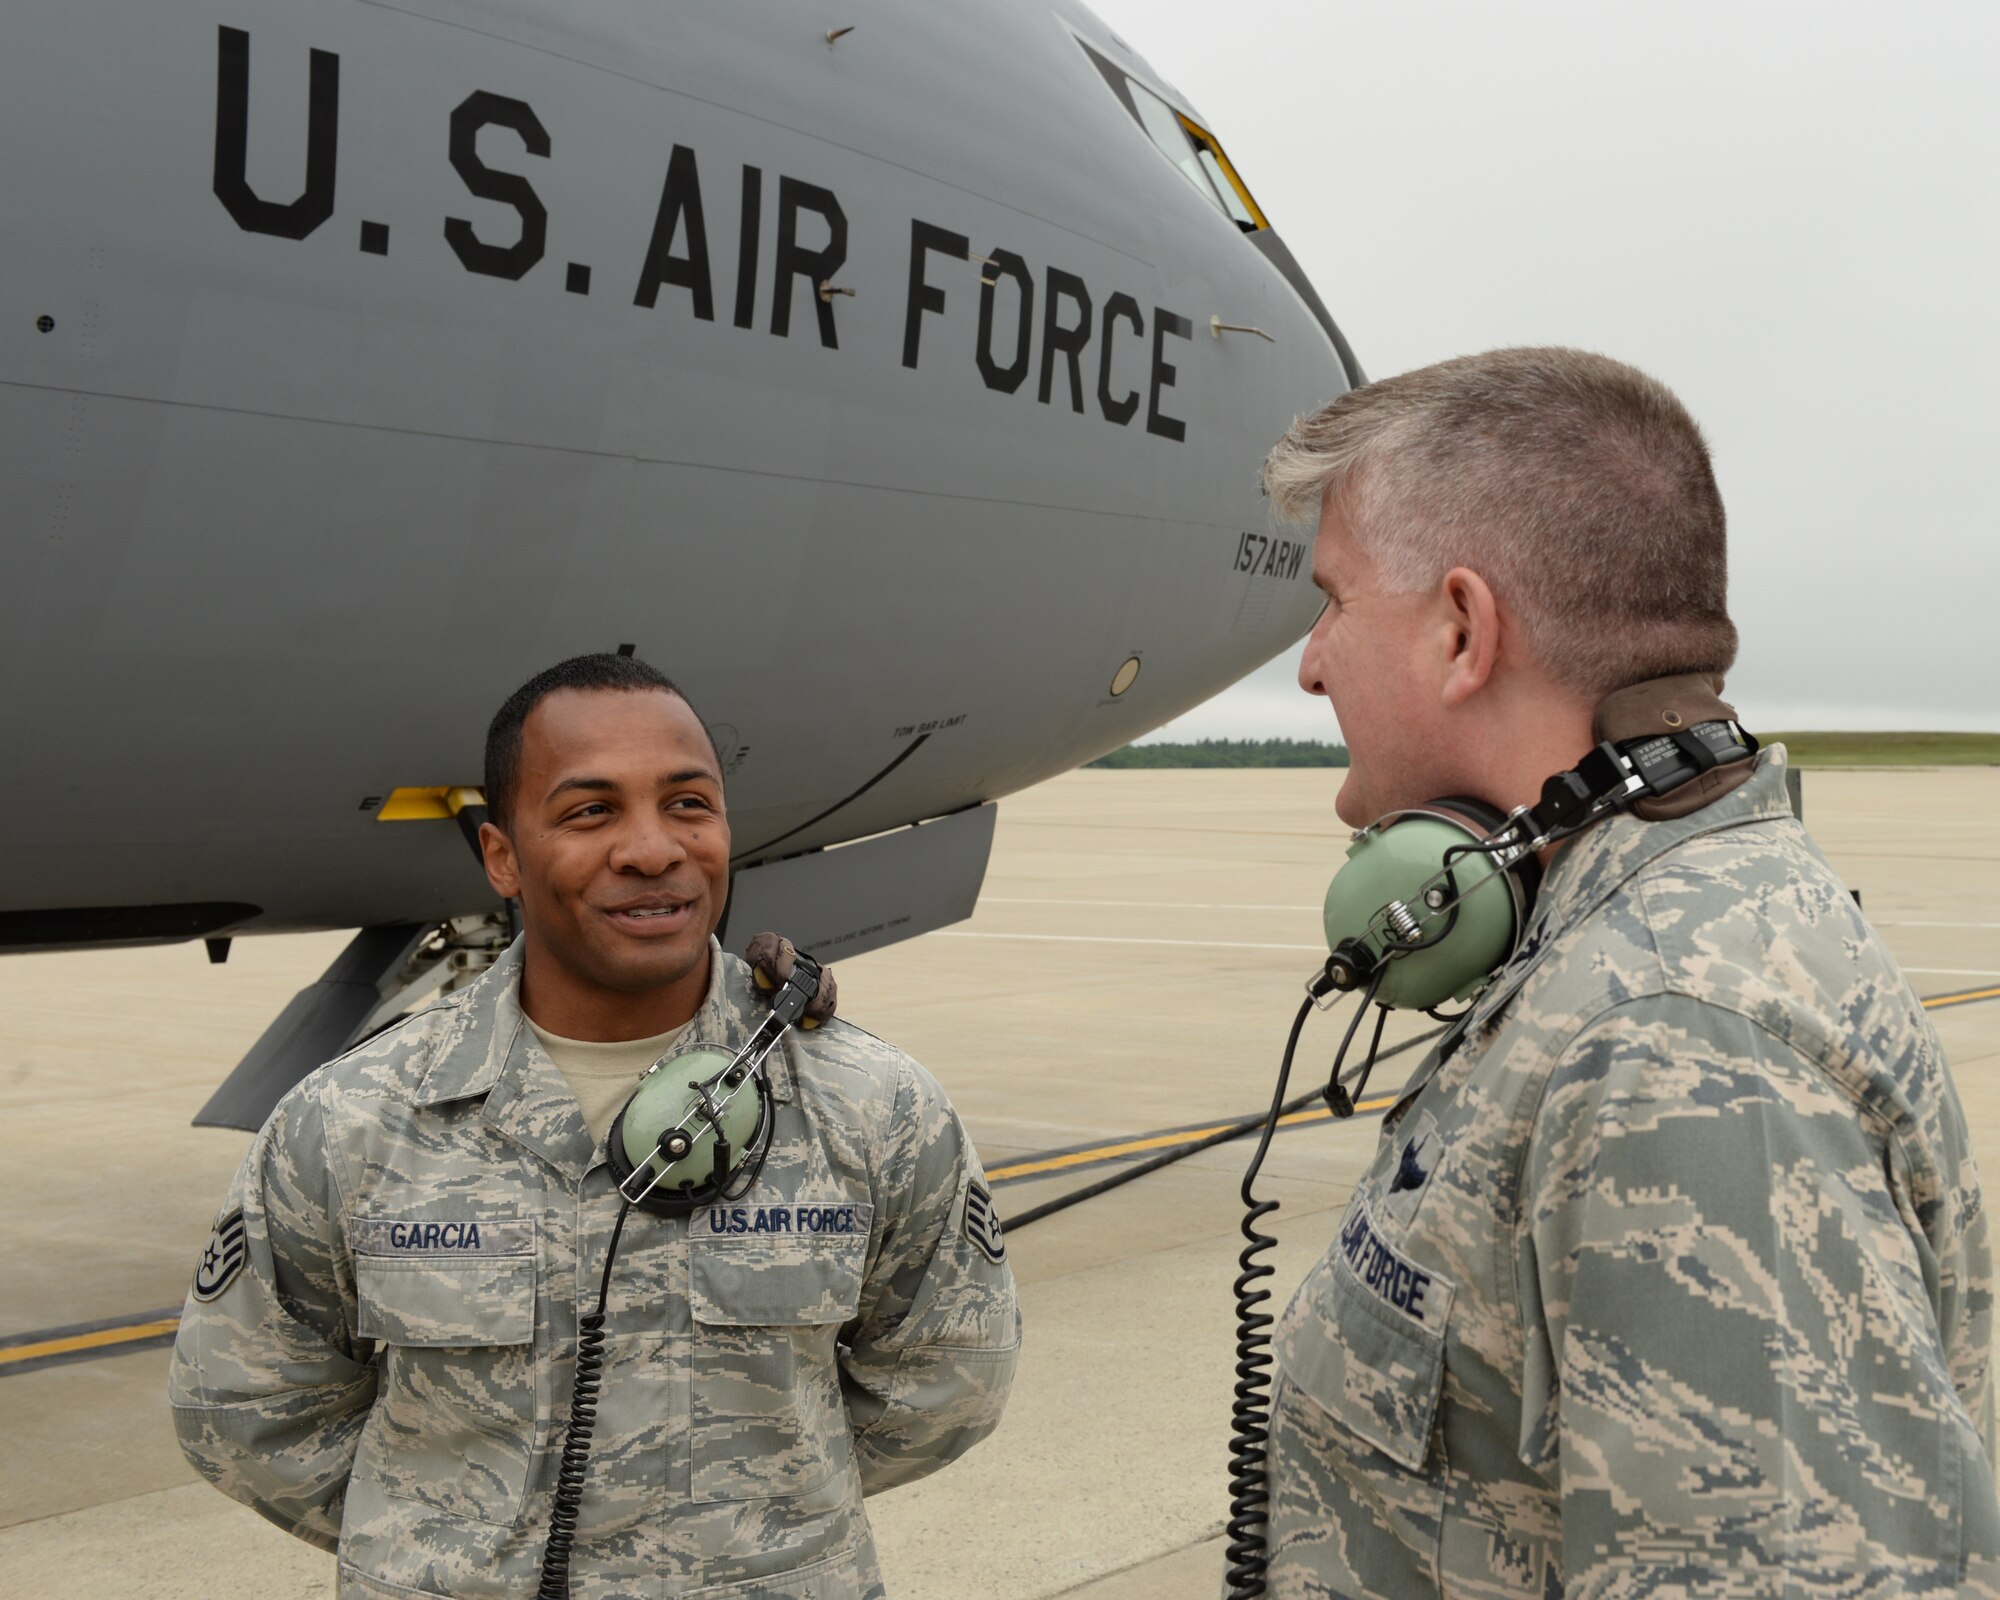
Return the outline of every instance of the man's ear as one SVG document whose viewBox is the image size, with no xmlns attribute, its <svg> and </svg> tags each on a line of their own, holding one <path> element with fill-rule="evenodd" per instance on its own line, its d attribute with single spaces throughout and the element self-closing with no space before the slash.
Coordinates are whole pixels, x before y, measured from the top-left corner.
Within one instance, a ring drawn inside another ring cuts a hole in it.
<svg viewBox="0 0 2000 1600">
<path fill-rule="evenodd" d="M 489 821 L 481 824 L 478 837 L 484 868 L 490 885 L 502 899 L 514 900 L 520 897 L 520 880 L 517 860 L 510 837 L 500 827 Z"/>
<path fill-rule="evenodd" d="M 1441 694 L 1446 709 L 1457 709 L 1486 687 L 1491 679 L 1500 656 L 1501 618 L 1497 600 L 1485 579 L 1469 568 L 1452 568 L 1442 579 L 1439 593 L 1450 638 L 1450 655 Z"/>
</svg>

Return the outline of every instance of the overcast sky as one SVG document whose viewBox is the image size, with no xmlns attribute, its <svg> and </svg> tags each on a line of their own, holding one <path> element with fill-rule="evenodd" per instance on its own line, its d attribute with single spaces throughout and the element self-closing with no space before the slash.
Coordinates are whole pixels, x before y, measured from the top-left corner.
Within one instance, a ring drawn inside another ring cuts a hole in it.
<svg viewBox="0 0 2000 1600">
<path fill-rule="evenodd" d="M 1731 521 L 1731 607 L 1745 641 L 1729 692 L 1752 728 L 2000 728 L 2000 412 L 1994 367 L 2000 359 L 2000 93 L 1994 88 L 2000 9 L 1992 4 L 1550 3 L 1389 4 L 1098 0 L 1094 9 L 1203 114 L 1375 377 L 1496 345 L 1559 342 L 1598 349 L 1644 367 L 1677 390 L 1709 434 Z M 1330 714 L 1293 687 L 1297 649 L 1155 736 L 1332 736 Z"/>
</svg>

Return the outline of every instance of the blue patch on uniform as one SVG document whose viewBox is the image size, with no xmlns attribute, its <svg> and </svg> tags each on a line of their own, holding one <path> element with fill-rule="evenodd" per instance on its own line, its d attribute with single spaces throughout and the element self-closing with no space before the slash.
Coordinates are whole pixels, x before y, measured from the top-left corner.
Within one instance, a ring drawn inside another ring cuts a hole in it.
<svg viewBox="0 0 2000 1600">
<path fill-rule="evenodd" d="M 1422 1166 L 1420 1160 L 1422 1146 L 1428 1140 L 1413 1138 L 1405 1143 L 1401 1152 L 1398 1168 L 1389 1186 L 1391 1194 L 1414 1190 L 1422 1186 L 1431 1172 Z"/>
<path fill-rule="evenodd" d="M 212 1232 L 198 1264 L 193 1283 L 193 1297 L 200 1302 L 210 1302 L 222 1294 L 240 1273 L 247 1259 L 247 1237 L 242 1211 L 237 1207 L 219 1221 Z"/>
<path fill-rule="evenodd" d="M 989 1191 L 976 1182 L 969 1185 L 965 1209 L 964 1236 L 990 1261 L 997 1264 L 1004 1260 L 1005 1248 L 1001 1222 Z"/>
</svg>

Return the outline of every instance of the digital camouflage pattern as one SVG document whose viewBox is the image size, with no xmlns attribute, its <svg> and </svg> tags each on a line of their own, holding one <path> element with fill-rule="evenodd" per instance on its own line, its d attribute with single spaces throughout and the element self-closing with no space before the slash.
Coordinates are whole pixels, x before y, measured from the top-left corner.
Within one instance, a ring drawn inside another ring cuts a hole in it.
<svg viewBox="0 0 2000 1600">
<path fill-rule="evenodd" d="M 618 1203 L 604 1155 L 519 1009 L 518 946 L 481 979 L 312 1075 L 282 1101 L 252 1147 L 221 1215 L 241 1212 L 247 1264 L 212 1300 L 189 1299 L 176 1344 L 169 1390 L 183 1450 L 207 1479 L 292 1533 L 338 1553 L 341 1596 L 519 1597 L 534 1592 L 572 1389 L 578 1314 L 592 1310 Z M 789 1037 L 769 1061 L 778 1122 L 764 1173 L 739 1205 L 675 1220 L 633 1210 L 611 1276 L 604 1378 L 573 1566 L 575 1600 L 727 1595 L 737 1600 L 859 1600 L 884 1593 L 861 1496 L 921 1477 L 974 1445 L 995 1426 L 1014 1370 L 1020 1325 L 1011 1273 L 967 1238 L 966 1197 L 983 1176 L 969 1138 L 935 1081 L 901 1052 L 839 1020 Z M 716 949 L 708 998 L 682 1042 L 741 1043 L 766 1011 L 745 965 Z"/>
<path fill-rule="evenodd" d="M 1992 1476 L 1992 1256 L 1966 1128 L 1936 1037 L 1905 979 L 1786 805 L 1782 747 L 1772 748 L 1749 783 L 1693 815 L 1651 824 L 1620 816 L 1568 845 L 1554 861 L 1524 944 L 1394 1108 L 1336 1239 L 1279 1321 L 1271 1458 L 1271 1595 L 1301 1597 L 1890 1597 L 2000 1594 L 2000 1514 Z"/>
</svg>

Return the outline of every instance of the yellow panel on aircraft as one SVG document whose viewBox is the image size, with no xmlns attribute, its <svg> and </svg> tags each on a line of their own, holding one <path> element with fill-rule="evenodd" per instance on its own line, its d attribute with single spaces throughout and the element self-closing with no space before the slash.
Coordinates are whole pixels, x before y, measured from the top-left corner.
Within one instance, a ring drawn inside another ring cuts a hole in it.
<svg viewBox="0 0 2000 1600">
<path fill-rule="evenodd" d="M 398 787 L 388 795 L 376 812 L 377 821 L 428 820 L 448 820 L 456 816 L 467 805 L 485 806 L 483 792 L 475 786 L 437 786 L 433 787 Z"/>
</svg>

